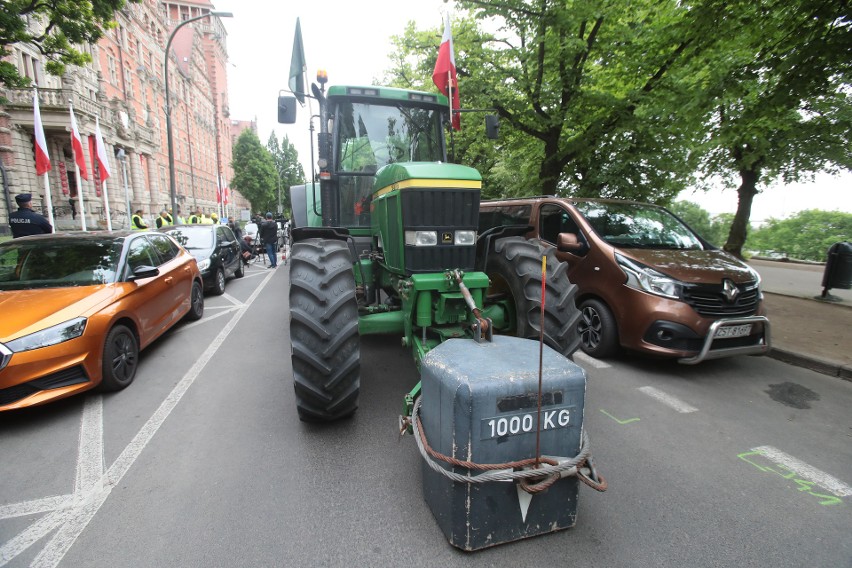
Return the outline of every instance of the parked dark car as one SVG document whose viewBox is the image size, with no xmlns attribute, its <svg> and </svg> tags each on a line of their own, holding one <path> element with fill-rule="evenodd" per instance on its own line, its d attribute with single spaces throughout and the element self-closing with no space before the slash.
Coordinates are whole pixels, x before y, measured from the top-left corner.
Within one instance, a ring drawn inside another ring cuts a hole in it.
<svg viewBox="0 0 852 568">
<path fill-rule="evenodd" d="M 244 270 L 240 255 L 240 246 L 234 234 L 230 228 L 224 225 L 178 225 L 163 228 L 162 231 L 170 235 L 188 251 L 196 260 L 203 279 L 205 290 L 209 290 L 218 295 L 224 294 L 226 279 L 233 277 L 239 278 L 244 276 Z"/>
</svg>

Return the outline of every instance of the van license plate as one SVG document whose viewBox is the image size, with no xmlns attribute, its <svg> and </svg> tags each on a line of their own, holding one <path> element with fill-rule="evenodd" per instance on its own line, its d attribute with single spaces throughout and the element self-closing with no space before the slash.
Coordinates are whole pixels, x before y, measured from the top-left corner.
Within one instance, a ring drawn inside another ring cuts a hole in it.
<svg viewBox="0 0 852 568">
<path fill-rule="evenodd" d="M 714 337 L 717 338 L 734 338 L 748 336 L 751 332 L 752 324 L 743 324 L 745 325 L 740 325 L 721 327 L 716 330 Z"/>
</svg>

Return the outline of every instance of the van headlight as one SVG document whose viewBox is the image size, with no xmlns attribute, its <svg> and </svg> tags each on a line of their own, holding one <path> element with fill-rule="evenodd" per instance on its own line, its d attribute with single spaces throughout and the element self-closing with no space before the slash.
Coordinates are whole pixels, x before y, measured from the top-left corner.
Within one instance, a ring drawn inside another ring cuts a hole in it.
<svg viewBox="0 0 852 568">
<path fill-rule="evenodd" d="M 73 339 L 82 335 L 86 326 L 87 318 L 83 317 L 79 317 L 56 325 L 51 327 L 22 337 L 6 343 L 6 345 L 12 352 L 22 352 L 54 345 Z"/>
<path fill-rule="evenodd" d="M 675 299 L 681 299 L 682 283 L 655 270 L 640 263 L 631 260 L 621 255 L 616 253 L 615 257 L 619 266 L 625 273 L 627 278 L 626 285 L 632 288 L 660 296 Z"/>
<path fill-rule="evenodd" d="M 759 300 L 763 301 L 763 297 L 762 280 L 760 275 L 752 266 L 747 266 L 748 269 L 755 283 L 757 288 L 758 296 Z"/>
<path fill-rule="evenodd" d="M 205 259 L 198 261 L 197 262 L 198 269 L 202 272 L 206 270 L 210 267 L 211 263 L 211 262 L 210 258 L 205 258 Z"/>
</svg>

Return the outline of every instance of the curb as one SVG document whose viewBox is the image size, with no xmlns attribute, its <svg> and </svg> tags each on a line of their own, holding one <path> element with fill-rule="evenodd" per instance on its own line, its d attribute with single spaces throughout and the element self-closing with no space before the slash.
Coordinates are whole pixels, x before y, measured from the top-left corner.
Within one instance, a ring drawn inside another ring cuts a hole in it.
<svg viewBox="0 0 852 568">
<path fill-rule="evenodd" d="M 806 368 L 826 375 L 840 378 L 848 381 L 852 381 L 852 366 L 833 363 L 806 355 L 781 348 L 773 347 L 767 354 L 768 357 L 796 366 Z"/>
</svg>

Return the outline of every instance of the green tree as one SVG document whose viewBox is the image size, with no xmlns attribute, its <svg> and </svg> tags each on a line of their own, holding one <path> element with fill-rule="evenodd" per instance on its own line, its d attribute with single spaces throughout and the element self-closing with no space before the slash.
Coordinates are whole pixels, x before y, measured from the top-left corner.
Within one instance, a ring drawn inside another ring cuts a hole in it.
<svg viewBox="0 0 852 568">
<path fill-rule="evenodd" d="M 275 210 L 277 203 L 277 195 L 278 179 L 273 156 L 267 149 L 262 146 L 258 137 L 252 130 L 247 129 L 240 134 L 233 148 L 233 156 L 232 167 L 235 173 L 231 183 L 233 188 L 241 193 L 251 204 L 253 212 L 262 212 Z"/>
<path fill-rule="evenodd" d="M 732 215 L 726 214 L 714 217 L 708 212 L 695 203 L 688 201 L 675 201 L 669 208 L 673 213 L 679 217 L 697 233 L 707 241 L 717 247 L 723 244 L 731 223 Z"/>
<path fill-rule="evenodd" d="M 724 41 L 716 46 L 701 75 L 703 82 L 697 94 L 708 99 L 712 113 L 708 114 L 706 143 L 699 149 L 705 177 L 722 177 L 729 186 L 738 185 L 738 207 L 724 249 L 740 256 L 746 240 L 753 198 L 765 185 L 778 180 L 789 182 L 811 178 L 815 172 L 852 169 L 852 58 L 852 21 L 847 0 L 707 0 L 708 7 L 714 4 L 720 22 L 714 28 Z"/>
<path fill-rule="evenodd" d="M 806 210 L 784 220 L 771 219 L 762 227 L 756 230 L 750 235 L 746 247 L 751 250 L 761 253 L 775 253 L 794 259 L 824 262 L 830 246 L 837 242 L 852 241 L 852 214 L 838 211 L 830 212 L 818 210 Z"/>
<path fill-rule="evenodd" d="M 267 142 L 267 149 L 273 157 L 277 175 L 277 182 L 276 191 L 280 191 L 280 197 L 281 211 L 290 214 L 291 206 L 289 187 L 305 183 L 304 171 L 299 159 L 297 150 L 286 135 L 282 139 L 280 144 L 273 131 Z"/>
<path fill-rule="evenodd" d="M 485 195 L 528 195 L 532 193 L 567 193 L 591 196 L 614 196 L 667 202 L 689 183 L 696 164 L 693 148 L 706 111 L 684 103 L 694 80 L 686 69 L 715 39 L 706 29 L 706 13 L 682 3 L 663 3 L 641 0 L 628 4 L 601 0 L 568 2 L 513 0 L 494 2 L 459 0 L 458 5 L 470 11 L 452 23 L 463 108 L 494 108 L 502 119 L 501 139 L 496 145 L 462 131 L 458 161 L 479 167 L 483 174 Z M 431 74 L 441 30 L 417 31 L 410 26 L 398 40 L 389 75 L 400 86 L 418 83 Z M 492 34 L 479 29 L 479 21 L 488 21 Z"/>
<path fill-rule="evenodd" d="M 82 66 L 91 61 L 91 56 L 79 50 L 77 46 L 96 43 L 104 34 L 105 30 L 114 26 L 114 13 L 125 6 L 127 0 L 55 0 L 47 1 L 25 0 L 4 0 L 0 16 L 0 84 L 8 88 L 19 88 L 29 86 L 30 80 L 20 75 L 15 64 L 4 59 L 10 54 L 9 45 L 17 43 L 24 43 L 35 47 L 45 58 L 45 70 L 52 75 L 61 75 L 67 65 Z M 140 0 L 129 0 L 136 3 Z"/>
</svg>

